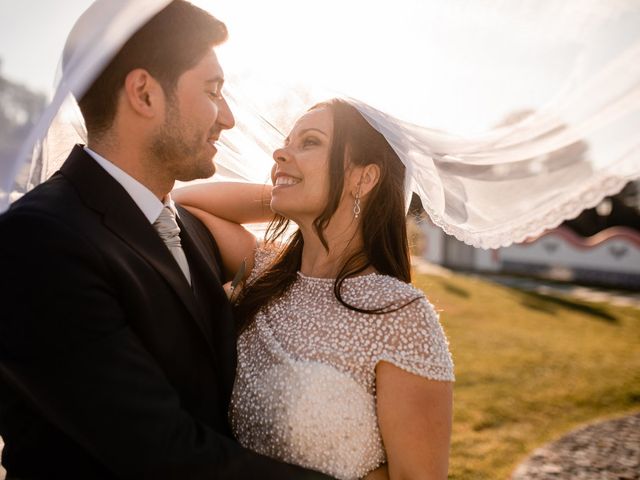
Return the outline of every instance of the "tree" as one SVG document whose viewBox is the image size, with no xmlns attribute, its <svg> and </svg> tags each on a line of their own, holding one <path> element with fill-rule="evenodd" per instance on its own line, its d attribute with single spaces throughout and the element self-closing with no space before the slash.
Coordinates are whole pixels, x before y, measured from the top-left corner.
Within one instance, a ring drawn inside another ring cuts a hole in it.
<svg viewBox="0 0 640 480">
<path fill-rule="evenodd" d="M 591 236 L 605 229 L 616 226 L 622 226 L 640 231 L 640 181 L 630 181 L 618 194 L 605 198 L 598 206 L 584 211 L 577 217 L 564 223 L 570 229 L 582 236 Z"/>
<path fill-rule="evenodd" d="M 31 128 L 46 105 L 46 95 L 31 91 L 25 86 L 9 80 L 2 75 L 0 59 L 0 158 L 7 158 L 15 154 L 20 145 L 20 142 Z"/>
</svg>

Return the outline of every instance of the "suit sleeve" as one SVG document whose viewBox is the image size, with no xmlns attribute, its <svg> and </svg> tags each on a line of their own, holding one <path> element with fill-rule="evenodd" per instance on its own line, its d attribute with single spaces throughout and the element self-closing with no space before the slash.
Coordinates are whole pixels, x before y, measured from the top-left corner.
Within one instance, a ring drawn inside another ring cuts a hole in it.
<svg viewBox="0 0 640 480">
<path fill-rule="evenodd" d="M 328 477 L 258 455 L 243 448 L 233 440 L 196 421 L 181 406 L 178 395 L 152 357 L 129 327 L 128 321 L 112 290 L 109 270 L 100 254 L 83 236 L 55 220 L 40 214 L 9 213 L 0 218 L 0 307 L 0 381 L 30 404 L 32 408 L 72 439 L 120 478 L 189 479 L 235 478 L 319 479 Z"/>
</svg>

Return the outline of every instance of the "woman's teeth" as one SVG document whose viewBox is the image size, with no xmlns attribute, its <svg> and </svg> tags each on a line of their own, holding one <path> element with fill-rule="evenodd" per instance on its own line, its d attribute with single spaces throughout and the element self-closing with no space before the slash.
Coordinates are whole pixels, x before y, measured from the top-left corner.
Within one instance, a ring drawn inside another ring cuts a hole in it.
<svg viewBox="0 0 640 480">
<path fill-rule="evenodd" d="M 292 177 L 285 177 L 281 176 L 276 179 L 275 185 L 277 186 L 282 185 L 292 185 L 296 184 L 300 182 L 300 180 Z"/>
</svg>

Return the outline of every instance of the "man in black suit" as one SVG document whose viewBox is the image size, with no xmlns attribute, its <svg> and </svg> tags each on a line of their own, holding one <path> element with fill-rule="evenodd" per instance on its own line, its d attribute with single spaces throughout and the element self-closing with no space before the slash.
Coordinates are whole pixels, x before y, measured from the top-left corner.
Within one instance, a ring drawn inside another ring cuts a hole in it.
<svg viewBox="0 0 640 480">
<path fill-rule="evenodd" d="M 235 336 L 230 307 L 222 287 L 224 277 L 215 240 L 199 221 L 169 199 L 175 181 L 209 177 L 214 173 L 215 139 L 235 121 L 221 93 L 223 74 L 212 47 L 226 39 L 226 27 L 209 14 L 181 0 L 175 0 L 130 38 L 79 101 L 89 135 L 88 146 L 76 146 L 58 173 L 19 200 L 0 219 L 0 434 L 6 442 L 3 461 L 9 478 L 32 479 L 79 478 L 85 479 L 144 478 L 162 479 L 317 478 L 327 477 L 252 453 L 234 442 L 226 419 L 236 363 Z"/>
</svg>

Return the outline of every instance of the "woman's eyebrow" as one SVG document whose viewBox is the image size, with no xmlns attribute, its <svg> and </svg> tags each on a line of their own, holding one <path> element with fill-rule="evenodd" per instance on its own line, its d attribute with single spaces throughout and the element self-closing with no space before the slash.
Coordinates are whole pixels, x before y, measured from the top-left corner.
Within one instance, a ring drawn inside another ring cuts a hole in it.
<svg viewBox="0 0 640 480">
<path fill-rule="evenodd" d="M 302 130 L 296 135 L 300 136 L 310 131 L 316 131 L 327 137 L 329 135 L 320 129 L 314 127 L 310 127 Z M 290 140 L 290 136 L 287 136 L 284 140 L 284 145 L 288 144 Z"/>
</svg>

